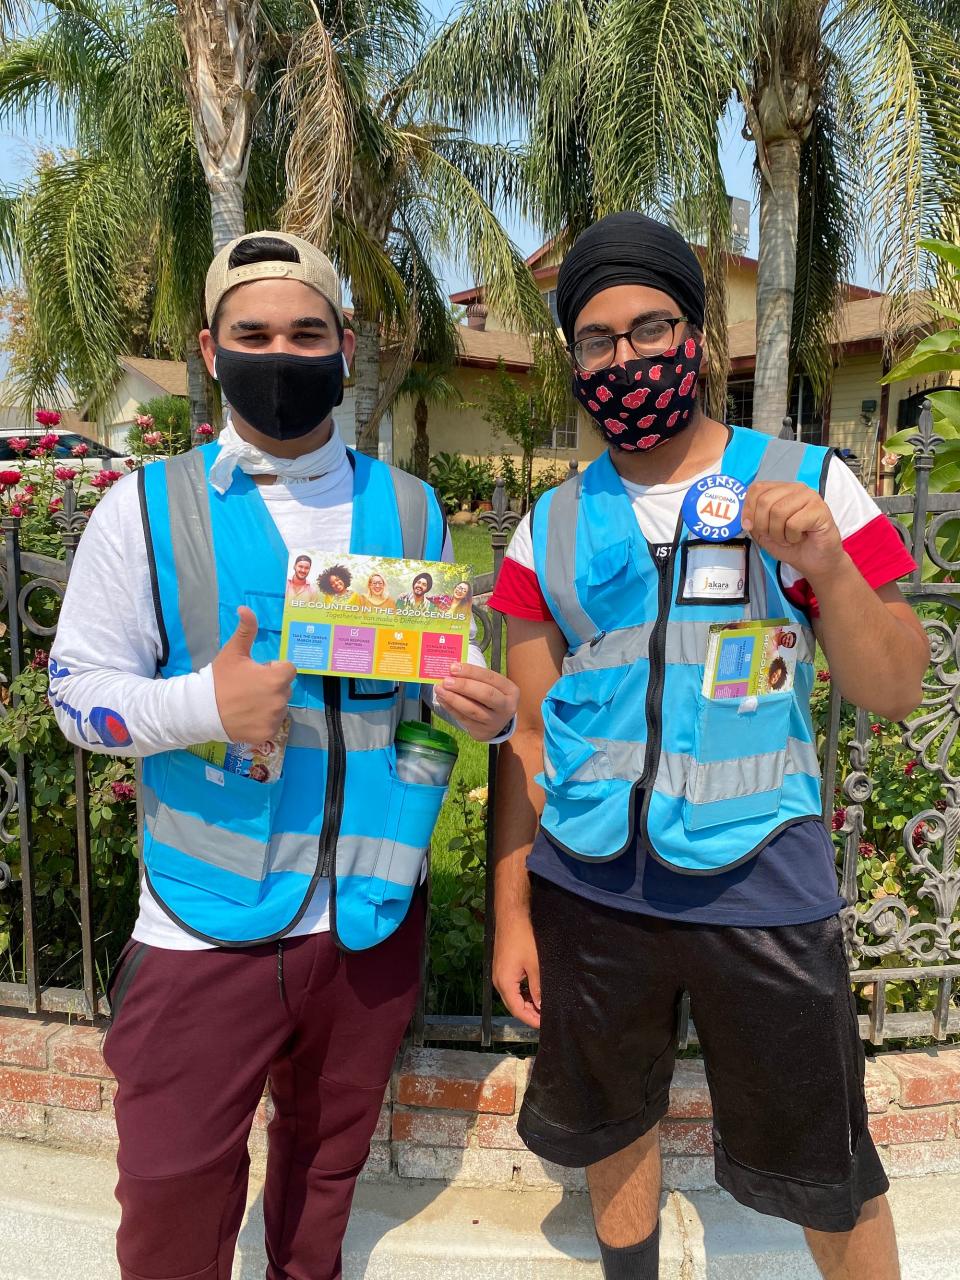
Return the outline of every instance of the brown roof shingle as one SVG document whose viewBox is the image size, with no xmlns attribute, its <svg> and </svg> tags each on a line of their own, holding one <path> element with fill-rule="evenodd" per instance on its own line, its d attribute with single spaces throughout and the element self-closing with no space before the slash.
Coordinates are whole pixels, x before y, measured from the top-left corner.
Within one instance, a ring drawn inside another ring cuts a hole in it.
<svg viewBox="0 0 960 1280">
<path fill-rule="evenodd" d="M 185 361 L 180 361 L 120 356 L 120 365 L 129 370 L 137 372 L 154 383 L 162 394 L 184 397 L 188 396 L 187 367 Z"/>
</svg>

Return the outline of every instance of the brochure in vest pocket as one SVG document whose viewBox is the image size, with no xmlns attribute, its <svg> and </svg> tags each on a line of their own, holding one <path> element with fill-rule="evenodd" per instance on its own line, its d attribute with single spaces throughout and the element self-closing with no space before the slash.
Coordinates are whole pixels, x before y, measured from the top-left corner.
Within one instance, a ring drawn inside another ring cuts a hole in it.
<svg viewBox="0 0 960 1280">
<path fill-rule="evenodd" d="M 280 777 L 290 729 L 290 718 L 288 714 L 273 738 L 260 743 L 228 742 L 213 741 L 188 747 L 187 750 L 218 769 L 259 782 L 274 782 Z"/>
<path fill-rule="evenodd" d="M 789 692 L 794 684 L 801 627 L 785 618 L 714 624 L 710 629 L 704 671 L 702 693 L 707 699 L 722 700 L 761 697 Z"/>
<path fill-rule="evenodd" d="M 472 619 L 472 595 L 469 566 L 367 555 L 339 554 L 301 547 L 289 556 L 280 647 L 281 658 L 292 662 L 301 673 L 366 678 L 396 682 L 436 683 L 448 676 L 452 662 L 466 662 Z"/>
</svg>

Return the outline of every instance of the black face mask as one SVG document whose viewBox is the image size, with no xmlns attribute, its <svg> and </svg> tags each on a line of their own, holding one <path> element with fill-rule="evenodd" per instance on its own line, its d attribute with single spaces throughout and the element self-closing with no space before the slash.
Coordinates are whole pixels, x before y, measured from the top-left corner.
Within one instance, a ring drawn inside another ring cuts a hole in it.
<svg viewBox="0 0 960 1280">
<path fill-rule="evenodd" d="M 305 356 L 285 354 L 244 352 L 217 347 L 215 368 L 227 403 L 254 429 L 266 436 L 285 441 L 302 437 L 318 426 L 343 399 L 344 359 L 341 350 L 327 356 Z"/>
</svg>

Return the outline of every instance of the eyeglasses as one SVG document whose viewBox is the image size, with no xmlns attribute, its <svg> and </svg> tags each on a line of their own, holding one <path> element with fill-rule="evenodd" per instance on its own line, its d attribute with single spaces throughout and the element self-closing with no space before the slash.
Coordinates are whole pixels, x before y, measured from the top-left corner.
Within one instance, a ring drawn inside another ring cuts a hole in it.
<svg viewBox="0 0 960 1280">
<path fill-rule="evenodd" d="M 686 323 L 687 317 L 679 316 L 671 318 L 661 318 L 644 321 L 627 332 L 604 335 L 593 335 L 576 342 L 570 349 L 577 367 L 584 372 L 595 372 L 605 369 L 614 363 L 619 340 L 626 337 L 637 357 L 656 357 L 676 346 L 675 332 L 677 324 Z"/>
</svg>

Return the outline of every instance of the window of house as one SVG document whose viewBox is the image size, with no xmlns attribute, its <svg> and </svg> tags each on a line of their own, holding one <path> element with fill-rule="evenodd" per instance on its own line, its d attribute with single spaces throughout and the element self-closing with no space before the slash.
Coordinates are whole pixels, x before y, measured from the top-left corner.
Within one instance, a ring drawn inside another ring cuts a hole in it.
<svg viewBox="0 0 960 1280">
<path fill-rule="evenodd" d="M 571 407 L 564 422 L 554 427 L 552 442 L 552 449 L 576 449 L 578 444 L 578 415 L 576 407 Z"/>
<path fill-rule="evenodd" d="M 754 385 L 752 379 L 729 380 L 727 388 L 727 408 L 726 421 L 728 425 L 752 428 L 753 424 L 753 393 Z"/>
<path fill-rule="evenodd" d="M 952 387 L 947 383 L 928 388 L 907 397 L 900 401 L 897 410 L 897 431 L 918 427 L 924 399 L 935 391 L 948 389 L 956 391 L 956 387 Z"/>
<path fill-rule="evenodd" d="M 823 436 L 823 423 L 822 412 L 816 400 L 812 385 L 806 375 L 794 379 L 790 400 L 789 413 L 795 430 L 799 419 L 801 426 L 801 440 L 807 444 L 821 445 Z"/>
<path fill-rule="evenodd" d="M 544 292 L 542 295 L 549 309 L 555 325 L 559 327 L 559 320 L 556 301 L 556 288 Z"/>
</svg>

